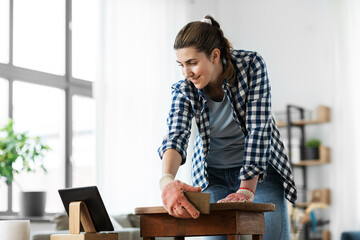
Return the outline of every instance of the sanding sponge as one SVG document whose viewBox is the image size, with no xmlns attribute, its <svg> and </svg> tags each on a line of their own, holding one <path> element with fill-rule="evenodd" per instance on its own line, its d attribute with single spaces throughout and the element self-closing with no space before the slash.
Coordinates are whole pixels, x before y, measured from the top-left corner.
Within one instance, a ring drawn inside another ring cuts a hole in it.
<svg viewBox="0 0 360 240">
<path fill-rule="evenodd" d="M 201 214 L 209 214 L 210 212 L 210 193 L 194 192 L 184 192 L 185 197 L 186 197 L 191 204 L 198 210 L 199 210 Z"/>
</svg>

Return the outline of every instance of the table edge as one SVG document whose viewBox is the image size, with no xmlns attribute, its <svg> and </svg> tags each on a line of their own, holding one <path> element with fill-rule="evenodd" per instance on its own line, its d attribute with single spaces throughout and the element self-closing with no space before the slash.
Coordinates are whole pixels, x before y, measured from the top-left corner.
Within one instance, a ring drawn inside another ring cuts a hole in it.
<svg viewBox="0 0 360 240">
<path fill-rule="evenodd" d="M 253 203 L 241 202 L 239 203 L 214 203 L 210 204 L 210 212 L 212 211 L 231 210 L 235 210 L 245 212 L 270 212 L 275 211 L 275 204 L 267 203 Z M 166 209 L 162 206 L 154 206 L 152 207 L 141 207 L 135 208 L 135 215 L 148 214 L 158 214 L 167 213 Z"/>
</svg>

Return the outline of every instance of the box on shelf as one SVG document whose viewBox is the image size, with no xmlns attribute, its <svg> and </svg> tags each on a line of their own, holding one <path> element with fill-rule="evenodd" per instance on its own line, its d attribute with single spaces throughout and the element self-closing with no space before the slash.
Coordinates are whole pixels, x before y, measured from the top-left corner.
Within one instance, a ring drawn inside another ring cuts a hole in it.
<svg viewBox="0 0 360 240">
<path fill-rule="evenodd" d="M 329 205 L 330 203 L 330 189 L 324 188 L 325 189 L 311 190 L 310 193 L 310 202 L 314 202 L 313 203 L 317 202 L 324 203 Z"/>
</svg>

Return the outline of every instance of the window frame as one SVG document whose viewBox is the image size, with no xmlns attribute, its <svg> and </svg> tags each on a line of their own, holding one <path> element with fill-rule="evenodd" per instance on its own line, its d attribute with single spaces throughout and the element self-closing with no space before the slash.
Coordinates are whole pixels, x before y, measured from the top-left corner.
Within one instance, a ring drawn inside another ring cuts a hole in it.
<svg viewBox="0 0 360 240">
<path fill-rule="evenodd" d="M 14 0 L 9 0 L 9 62 L 6 64 L 0 62 L 0 77 L 9 81 L 8 117 L 13 119 L 13 84 L 15 80 L 30 83 L 51 87 L 64 90 L 65 94 L 65 160 L 65 181 L 64 186 L 67 188 L 72 186 L 72 168 L 71 164 L 72 148 L 72 139 L 73 135 L 72 128 L 72 97 L 75 95 L 86 97 L 93 98 L 93 83 L 84 79 L 80 79 L 72 77 L 72 32 L 71 28 L 72 16 L 72 0 L 65 0 L 65 34 L 65 75 L 63 76 L 53 74 L 24 68 L 13 65 L 13 32 L 14 26 L 13 22 L 14 10 Z M 12 216 L 17 214 L 17 212 L 13 212 L 12 207 L 13 197 L 13 191 L 12 184 L 8 185 L 7 202 L 7 210 L 0 212 L 0 215 Z"/>
</svg>

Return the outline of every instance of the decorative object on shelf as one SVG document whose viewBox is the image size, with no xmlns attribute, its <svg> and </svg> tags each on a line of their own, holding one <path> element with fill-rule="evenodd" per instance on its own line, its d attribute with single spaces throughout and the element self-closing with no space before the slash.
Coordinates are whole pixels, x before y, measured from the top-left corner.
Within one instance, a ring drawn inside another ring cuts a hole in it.
<svg viewBox="0 0 360 240">
<path fill-rule="evenodd" d="M 311 160 L 303 160 L 298 163 L 293 163 L 293 166 L 297 167 L 308 166 L 312 166 L 325 164 L 330 163 L 330 148 L 323 145 L 320 145 L 319 150 L 319 159 Z"/>
<path fill-rule="evenodd" d="M 45 152 L 49 151 L 50 147 L 42 143 L 41 139 L 39 137 L 29 136 L 27 132 L 18 133 L 14 131 L 13 127 L 14 123 L 12 119 L 9 119 L 7 124 L 0 129 L 0 178 L 4 178 L 7 184 L 11 184 L 14 179 L 14 175 L 23 172 L 34 172 L 39 169 L 40 169 L 46 173 L 47 172 L 43 161 Z M 21 209 L 20 213 L 34 213 L 35 216 L 41 216 L 45 213 L 43 209 L 35 213 L 33 209 L 39 209 L 41 201 L 36 197 L 34 203 L 36 206 L 31 205 L 33 197 L 28 197 L 33 194 L 31 192 L 27 193 L 24 192 L 21 194 L 27 198 L 21 197 L 22 203 L 20 201 L 20 206 L 26 206 L 32 209 Z M 45 204 L 41 204 L 42 208 L 44 208 Z M 34 194 L 38 195 L 40 194 L 36 193 Z"/>
<path fill-rule="evenodd" d="M 310 139 L 305 142 L 304 155 L 303 155 L 305 160 L 311 160 L 318 159 L 320 158 L 319 153 L 319 149 L 321 145 L 321 141 L 320 140 L 316 138 L 311 138 L 313 139 Z"/>
<path fill-rule="evenodd" d="M 310 202 L 313 203 L 323 203 L 329 205 L 330 203 L 330 189 L 326 188 L 322 188 L 324 189 L 312 190 L 310 192 L 311 199 Z"/>
<path fill-rule="evenodd" d="M 308 208 L 311 204 L 316 203 L 321 203 L 326 205 L 330 205 L 330 189 L 326 188 L 322 188 L 322 189 L 311 190 L 309 191 L 310 201 L 308 202 L 296 203 L 294 206 L 294 207 L 299 208 Z"/>
</svg>

